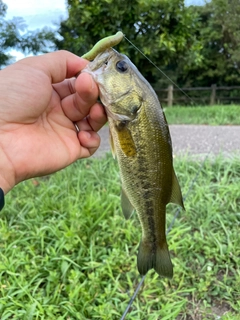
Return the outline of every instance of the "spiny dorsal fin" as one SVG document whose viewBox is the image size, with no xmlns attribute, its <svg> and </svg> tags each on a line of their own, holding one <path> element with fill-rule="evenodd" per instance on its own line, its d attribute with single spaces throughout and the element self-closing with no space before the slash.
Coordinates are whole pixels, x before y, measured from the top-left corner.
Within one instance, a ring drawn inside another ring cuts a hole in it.
<svg viewBox="0 0 240 320">
<path fill-rule="evenodd" d="M 172 177 L 172 190 L 171 197 L 169 202 L 174 203 L 179 205 L 185 210 L 183 202 L 182 195 L 178 180 L 175 173 L 175 172 L 173 168 Z"/>
<path fill-rule="evenodd" d="M 127 195 L 126 194 L 125 190 L 122 187 L 121 196 L 121 204 L 123 215 L 124 215 L 125 219 L 129 219 L 132 214 L 134 210 L 134 208 L 129 200 Z"/>
</svg>

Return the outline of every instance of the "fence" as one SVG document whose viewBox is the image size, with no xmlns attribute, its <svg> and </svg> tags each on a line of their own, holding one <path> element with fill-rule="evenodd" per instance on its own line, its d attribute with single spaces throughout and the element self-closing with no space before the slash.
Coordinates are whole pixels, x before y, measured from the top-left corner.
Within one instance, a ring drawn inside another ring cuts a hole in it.
<svg viewBox="0 0 240 320">
<path fill-rule="evenodd" d="M 169 85 L 167 89 L 159 89 L 155 90 L 161 102 L 167 102 L 167 104 L 170 108 L 176 101 L 184 102 L 186 104 L 194 102 L 198 102 L 212 105 L 217 104 L 228 101 L 233 102 L 240 102 L 240 96 L 236 96 L 236 94 L 239 94 L 240 86 L 229 86 L 231 87 L 223 86 L 218 86 L 214 84 L 210 87 L 201 87 L 183 88 L 179 89 L 172 86 L 174 85 Z M 198 91 L 210 91 L 210 93 L 206 95 L 200 95 L 202 96 L 193 97 L 191 93 Z M 217 91 L 231 91 L 232 94 L 228 95 L 217 95 Z M 161 94 L 166 92 L 168 97 L 166 98 Z M 188 97 L 183 94 L 181 90 L 185 92 L 188 96 Z M 177 93 L 176 95 L 173 93 Z"/>
</svg>

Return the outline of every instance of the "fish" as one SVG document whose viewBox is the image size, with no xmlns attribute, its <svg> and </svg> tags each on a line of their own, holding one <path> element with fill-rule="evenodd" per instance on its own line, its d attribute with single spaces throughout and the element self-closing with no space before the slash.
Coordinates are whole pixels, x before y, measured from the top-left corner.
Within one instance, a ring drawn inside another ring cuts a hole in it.
<svg viewBox="0 0 240 320">
<path fill-rule="evenodd" d="M 111 48 L 97 55 L 95 59 L 89 63 L 83 71 L 91 74 L 99 89 L 99 97 L 105 108 L 108 119 L 110 131 L 110 142 L 113 155 L 118 161 L 122 186 L 121 197 L 121 206 L 125 218 L 129 219 L 135 209 L 142 227 L 142 238 L 138 248 L 137 267 L 140 274 L 145 275 L 152 267 L 160 276 L 173 278 L 173 269 L 166 238 L 166 205 L 171 202 L 184 207 L 180 186 L 173 167 L 172 144 L 168 125 L 162 108 L 155 92 L 149 83 L 126 55 L 118 53 L 115 49 Z"/>
</svg>

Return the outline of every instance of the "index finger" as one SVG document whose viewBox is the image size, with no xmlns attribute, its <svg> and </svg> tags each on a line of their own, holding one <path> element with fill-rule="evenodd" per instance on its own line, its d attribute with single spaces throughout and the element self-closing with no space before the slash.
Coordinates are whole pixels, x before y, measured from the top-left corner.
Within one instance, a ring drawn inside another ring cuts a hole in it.
<svg viewBox="0 0 240 320">
<path fill-rule="evenodd" d="M 52 83 L 57 83 L 61 82 L 67 78 L 73 77 L 83 69 L 87 65 L 88 61 L 70 52 L 64 50 L 60 50 L 55 52 L 49 53 L 35 57 L 29 57 L 20 61 L 22 63 L 26 63 L 30 65 L 36 69 L 43 71 L 50 79 Z"/>
</svg>

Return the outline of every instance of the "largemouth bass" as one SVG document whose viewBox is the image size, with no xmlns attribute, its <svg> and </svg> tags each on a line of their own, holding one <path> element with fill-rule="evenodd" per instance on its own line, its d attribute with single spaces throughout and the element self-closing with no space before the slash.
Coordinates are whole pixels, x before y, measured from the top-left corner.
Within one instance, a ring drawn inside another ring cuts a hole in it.
<svg viewBox="0 0 240 320">
<path fill-rule="evenodd" d="M 128 219 L 135 208 L 142 227 L 142 239 L 139 246 L 137 261 L 138 270 L 141 275 L 145 275 L 153 267 L 159 275 L 171 278 L 173 274 L 173 268 L 168 249 L 165 230 L 166 220 L 166 204 L 172 202 L 184 207 L 180 188 L 173 167 L 171 139 L 168 126 L 162 109 L 156 94 L 150 85 L 127 56 L 120 54 L 111 48 L 96 57 L 83 71 L 91 74 L 99 87 L 101 101 L 105 107 L 109 122 L 112 151 L 118 161 L 122 185 L 121 203 L 124 216 Z"/>
</svg>

